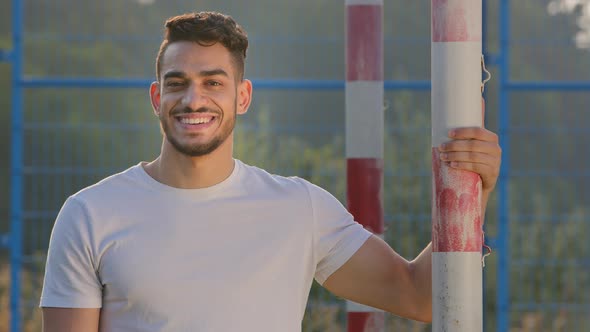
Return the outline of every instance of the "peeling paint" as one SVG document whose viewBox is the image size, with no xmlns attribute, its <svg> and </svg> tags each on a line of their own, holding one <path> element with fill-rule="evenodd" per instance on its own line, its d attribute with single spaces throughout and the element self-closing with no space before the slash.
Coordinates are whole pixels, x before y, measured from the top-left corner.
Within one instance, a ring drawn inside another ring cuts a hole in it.
<svg viewBox="0 0 590 332">
<path fill-rule="evenodd" d="M 481 252 L 482 246 L 481 191 L 481 180 L 476 173 L 451 168 L 440 161 L 438 148 L 432 148 L 433 170 L 433 209 L 432 213 L 433 227 L 432 234 L 433 248 L 434 252 Z"/>
<path fill-rule="evenodd" d="M 439 42 L 476 41 L 481 41 L 481 27 L 476 15 L 478 10 L 481 12 L 481 2 L 470 0 L 432 0 L 432 42 Z"/>
</svg>

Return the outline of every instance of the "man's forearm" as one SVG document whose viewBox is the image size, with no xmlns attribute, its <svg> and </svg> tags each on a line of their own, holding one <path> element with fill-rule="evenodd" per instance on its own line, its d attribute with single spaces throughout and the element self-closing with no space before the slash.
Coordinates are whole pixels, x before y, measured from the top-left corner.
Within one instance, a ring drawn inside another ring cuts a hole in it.
<svg viewBox="0 0 590 332">
<path fill-rule="evenodd" d="M 415 288 L 418 296 L 422 313 L 421 315 L 424 321 L 432 321 L 432 243 L 429 243 L 426 247 L 415 259 L 411 261 L 412 280 L 414 281 Z"/>
</svg>

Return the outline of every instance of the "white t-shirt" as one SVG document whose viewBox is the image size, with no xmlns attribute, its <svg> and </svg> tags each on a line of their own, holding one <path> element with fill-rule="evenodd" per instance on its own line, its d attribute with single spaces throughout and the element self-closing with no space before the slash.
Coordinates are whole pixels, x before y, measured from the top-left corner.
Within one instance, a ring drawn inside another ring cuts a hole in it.
<svg viewBox="0 0 590 332">
<path fill-rule="evenodd" d="M 69 197 L 60 211 L 51 236 L 41 303 L 41 307 L 101 308 L 100 331 L 211 331 L 272 332 L 300 331 L 309 291 L 314 277 L 321 284 L 356 252 L 371 234 L 356 222 L 339 201 L 323 189 L 297 177 L 280 177 L 236 160 L 232 174 L 221 183 L 204 189 L 178 189 L 157 182 L 146 173 L 141 164 L 108 178 Z"/>
</svg>

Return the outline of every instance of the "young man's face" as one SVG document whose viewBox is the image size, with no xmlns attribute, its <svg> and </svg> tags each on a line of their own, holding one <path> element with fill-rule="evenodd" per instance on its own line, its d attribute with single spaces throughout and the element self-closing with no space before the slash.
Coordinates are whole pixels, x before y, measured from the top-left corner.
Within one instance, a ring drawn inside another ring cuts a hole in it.
<svg viewBox="0 0 590 332">
<path fill-rule="evenodd" d="M 251 90 L 251 83 L 246 80 L 238 82 L 236 76 L 237 74 L 229 51 L 222 45 L 218 43 L 211 46 L 202 46 L 194 42 L 176 42 L 169 45 L 161 59 L 160 83 L 153 83 L 150 89 L 152 103 L 155 112 L 158 116 L 166 139 L 177 151 L 193 157 L 207 155 L 215 150 L 231 137 L 235 124 L 236 115 L 245 113 L 250 102 Z"/>
</svg>

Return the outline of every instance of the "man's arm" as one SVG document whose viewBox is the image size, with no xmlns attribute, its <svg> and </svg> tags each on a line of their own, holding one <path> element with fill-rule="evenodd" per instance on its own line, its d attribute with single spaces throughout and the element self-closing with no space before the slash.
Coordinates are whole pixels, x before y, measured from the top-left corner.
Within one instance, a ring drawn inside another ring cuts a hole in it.
<svg viewBox="0 0 590 332">
<path fill-rule="evenodd" d="M 413 261 L 407 261 L 396 253 L 387 243 L 375 236 L 371 236 L 351 258 L 324 282 L 324 286 L 333 293 L 344 298 L 385 310 L 400 316 L 429 323 L 432 319 L 432 279 L 431 263 L 432 251 L 430 243 Z M 501 156 L 497 135 L 483 128 L 459 128 L 449 134 L 453 140 L 441 146 L 441 158 L 449 167 L 472 171 L 480 175 L 482 182 L 482 215 L 484 214 L 489 195 L 495 186 L 499 172 Z"/>
<path fill-rule="evenodd" d="M 431 248 L 430 244 L 414 261 L 410 262 L 399 255 L 386 243 L 381 239 L 372 235 L 351 258 L 325 281 L 323 286 L 336 295 L 350 300 L 384 310 L 403 317 L 426 322 L 431 321 Z"/>
<path fill-rule="evenodd" d="M 42 308 L 43 318 L 43 332 L 77 332 L 81 331 L 88 332 L 98 332 L 100 312 L 100 308 L 66 308 L 44 307 Z"/>
<path fill-rule="evenodd" d="M 66 332 L 83 331 L 98 332 L 100 311 L 102 304 L 102 287 L 97 272 L 94 267 L 97 266 L 93 252 L 89 219 L 84 205 L 77 197 L 69 197 L 60 211 L 53 228 L 50 239 L 40 304 L 43 316 L 43 332 Z"/>
<path fill-rule="evenodd" d="M 327 279 L 323 286 L 338 296 L 385 310 L 394 314 L 419 321 L 428 322 L 432 321 L 432 262 L 432 249 L 430 243 L 413 261 L 408 261 L 401 257 L 382 240 L 373 235 L 352 257 L 349 261 Z M 483 193 L 482 198 L 482 216 L 485 212 L 489 193 Z"/>
</svg>

